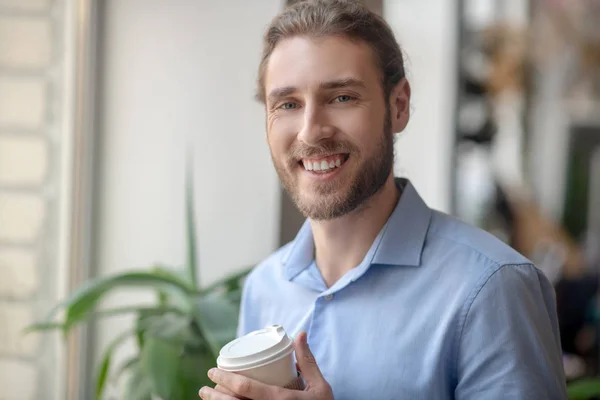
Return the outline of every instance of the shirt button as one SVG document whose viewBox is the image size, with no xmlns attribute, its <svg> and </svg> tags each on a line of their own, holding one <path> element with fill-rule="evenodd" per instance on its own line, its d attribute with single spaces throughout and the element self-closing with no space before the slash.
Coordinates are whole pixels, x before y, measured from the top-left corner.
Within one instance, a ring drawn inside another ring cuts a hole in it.
<svg viewBox="0 0 600 400">
<path fill-rule="evenodd" d="M 324 299 L 328 301 L 332 300 L 334 296 L 332 295 L 334 294 L 327 294 L 329 295 L 325 295 L 324 298 Z"/>
</svg>

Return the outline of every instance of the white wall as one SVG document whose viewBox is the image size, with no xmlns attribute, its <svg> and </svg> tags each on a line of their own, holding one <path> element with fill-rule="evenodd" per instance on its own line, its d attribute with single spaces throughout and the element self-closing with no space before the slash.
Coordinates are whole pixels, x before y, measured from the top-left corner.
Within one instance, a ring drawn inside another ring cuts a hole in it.
<svg viewBox="0 0 600 400">
<path fill-rule="evenodd" d="M 410 178 L 420 193 L 431 207 L 448 212 L 450 208 L 451 160 L 454 132 L 454 122 L 453 118 L 456 84 L 456 0 L 385 0 L 384 5 L 384 16 L 391 26 L 407 56 L 406 66 L 413 96 L 411 120 L 406 130 L 396 144 L 396 174 Z"/>
<path fill-rule="evenodd" d="M 100 138 L 97 234 L 96 248 L 98 272 L 103 275 L 160 262 L 172 265 L 184 264 L 185 257 L 184 228 L 184 159 L 189 146 L 193 149 L 195 158 L 196 213 L 199 238 L 200 280 L 205 285 L 239 268 L 256 263 L 269 254 L 278 244 L 279 188 L 264 136 L 263 110 L 253 99 L 257 66 L 259 62 L 263 30 L 280 8 L 280 0 L 230 0 L 226 2 L 187 0 L 111 0 L 105 2 L 101 72 L 103 96 L 99 118 Z M 126 320 L 115 319 L 97 326 L 97 347 L 101 348 L 122 329 Z M 140 301 L 139 293 L 127 292 L 110 303 Z"/>
</svg>

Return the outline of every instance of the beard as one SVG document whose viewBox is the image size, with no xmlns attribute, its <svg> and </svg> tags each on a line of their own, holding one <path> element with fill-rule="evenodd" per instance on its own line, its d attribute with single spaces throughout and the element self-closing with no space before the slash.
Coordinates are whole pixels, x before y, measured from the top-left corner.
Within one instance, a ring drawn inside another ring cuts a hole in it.
<svg viewBox="0 0 600 400">
<path fill-rule="evenodd" d="M 361 154 L 361 150 L 350 141 L 335 140 L 324 142 L 316 146 L 309 146 L 296 142 L 290 150 L 286 163 L 279 163 L 273 158 L 274 165 L 282 184 L 302 214 L 312 220 L 329 220 L 341 217 L 364 207 L 370 198 L 378 192 L 384 185 L 392 171 L 394 160 L 394 136 L 391 130 L 391 122 L 388 109 L 386 113 L 383 132 L 378 137 L 378 144 L 374 153 L 366 157 Z M 348 154 L 348 160 L 362 160 L 353 176 L 348 178 L 352 180 L 349 185 L 346 180 L 335 179 L 329 182 L 316 182 L 312 187 L 313 193 L 309 195 L 301 191 L 298 184 L 298 177 L 291 172 L 298 168 L 298 160 L 303 158 L 316 157 L 326 154 Z"/>
</svg>

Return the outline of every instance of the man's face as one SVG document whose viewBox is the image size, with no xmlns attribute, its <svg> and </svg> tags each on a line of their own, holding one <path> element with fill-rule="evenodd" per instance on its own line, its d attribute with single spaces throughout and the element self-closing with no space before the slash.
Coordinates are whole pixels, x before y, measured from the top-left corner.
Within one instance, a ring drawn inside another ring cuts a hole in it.
<svg viewBox="0 0 600 400">
<path fill-rule="evenodd" d="M 372 52 L 366 44 L 338 37 L 315 38 L 295 37 L 280 42 L 271 55 L 265 74 L 265 85 L 267 120 L 267 137 L 275 167 L 283 184 L 302 213 L 315 221 L 337 218 L 355 210 L 361 206 L 382 187 L 391 174 L 393 165 L 393 139 L 388 100 L 384 98 L 380 77 Z"/>
</svg>

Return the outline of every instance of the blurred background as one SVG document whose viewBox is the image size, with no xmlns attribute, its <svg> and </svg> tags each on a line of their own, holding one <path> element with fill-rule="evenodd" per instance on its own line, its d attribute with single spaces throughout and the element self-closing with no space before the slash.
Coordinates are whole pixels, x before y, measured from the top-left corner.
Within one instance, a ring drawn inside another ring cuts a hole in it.
<svg viewBox="0 0 600 400">
<path fill-rule="evenodd" d="M 203 289 L 258 262 L 293 237 L 303 220 L 280 187 L 266 146 L 263 109 L 253 98 L 263 30 L 285 4 L 285 0 L 0 0 L 0 400 L 59 399 L 93 399 L 97 383 L 96 370 L 108 345 L 135 322 L 131 315 L 119 315 L 73 330 L 65 339 L 58 333 L 22 335 L 24 328 L 42 319 L 62 299 L 85 282 L 129 270 L 189 264 L 186 230 L 186 163 L 192 159 L 197 276 L 192 280 Z M 430 206 L 488 230 L 533 260 L 555 284 L 566 375 L 572 381 L 600 374 L 598 275 L 600 262 L 600 0 L 364 0 L 367 5 L 388 20 L 406 54 L 407 69 L 413 92 L 412 119 L 396 144 L 395 174 L 409 177 Z M 103 307 L 153 303 L 153 294 L 130 287 L 102 299 Z M 138 351 L 135 341 L 127 341 L 113 355 L 115 365 Z M 114 389 L 105 391 L 104 398 L 124 398 Z"/>
</svg>

